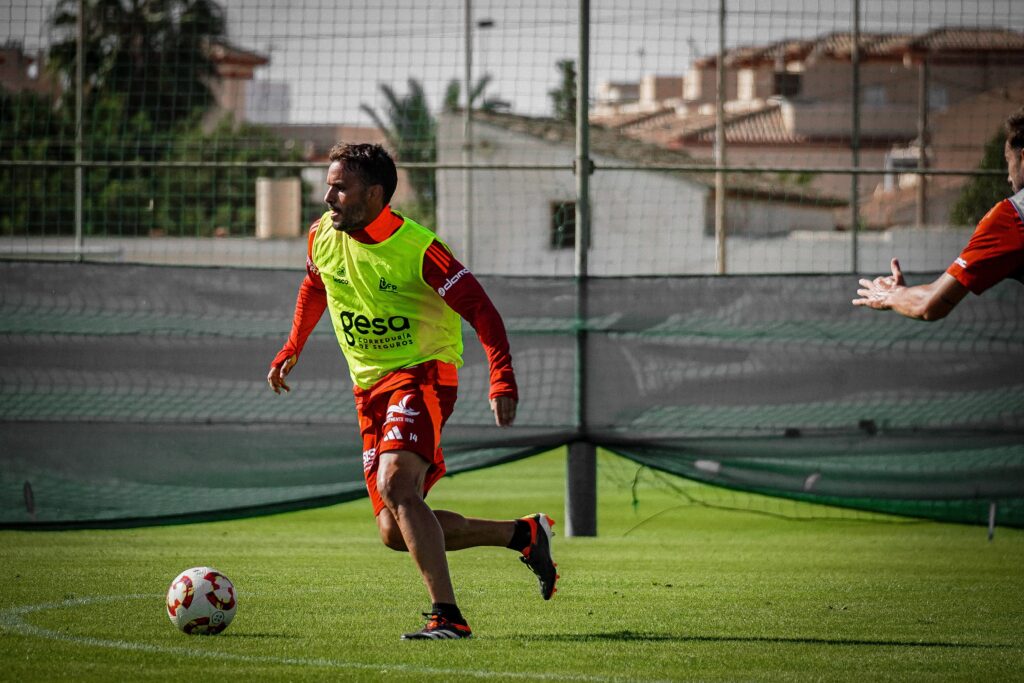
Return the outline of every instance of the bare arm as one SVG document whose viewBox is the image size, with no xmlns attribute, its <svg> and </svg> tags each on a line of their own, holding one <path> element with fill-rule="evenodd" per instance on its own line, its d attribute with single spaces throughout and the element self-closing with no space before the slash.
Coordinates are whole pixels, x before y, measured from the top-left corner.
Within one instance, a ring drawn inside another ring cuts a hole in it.
<svg viewBox="0 0 1024 683">
<path fill-rule="evenodd" d="M 879 310 L 893 310 L 907 317 L 927 321 L 933 321 L 945 318 L 965 296 L 969 290 L 951 275 L 944 273 L 932 283 L 907 287 L 897 259 L 891 261 L 892 276 L 879 276 L 873 280 L 860 279 L 861 289 L 856 290 L 860 298 L 851 300 L 854 306 L 865 306 Z"/>
</svg>

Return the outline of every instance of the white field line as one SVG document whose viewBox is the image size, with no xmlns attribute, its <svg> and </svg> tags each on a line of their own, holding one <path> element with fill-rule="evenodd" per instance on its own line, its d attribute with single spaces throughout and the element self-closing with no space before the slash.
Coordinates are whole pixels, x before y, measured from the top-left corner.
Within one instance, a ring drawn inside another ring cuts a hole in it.
<svg viewBox="0 0 1024 683">
<path fill-rule="evenodd" d="M 16 635 L 29 636 L 96 647 L 188 657 L 327 668 L 333 669 L 404 673 L 417 675 L 444 676 L 457 675 L 485 679 L 500 678 L 530 680 L 577 681 L 588 683 L 610 683 L 636 679 L 560 673 L 498 671 L 426 667 L 400 664 L 374 664 L 319 658 L 301 658 L 246 655 L 228 652 L 200 651 L 186 647 L 167 646 L 119 640 L 70 635 L 33 625 L 24 618 L 28 615 L 37 612 L 86 606 L 99 603 L 140 599 L 160 599 L 160 595 L 137 594 L 133 595 L 97 596 L 70 599 L 59 602 L 0 609 L 0 629 Z"/>
</svg>

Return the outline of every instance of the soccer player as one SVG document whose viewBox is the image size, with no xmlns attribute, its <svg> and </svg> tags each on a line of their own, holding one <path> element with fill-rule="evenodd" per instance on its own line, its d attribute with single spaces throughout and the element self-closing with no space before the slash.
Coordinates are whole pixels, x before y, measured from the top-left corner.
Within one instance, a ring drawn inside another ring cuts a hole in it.
<svg viewBox="0 0 1024 683">
<path fill-rule="evenodd" d="M 1013 196 L 996 204 L 980 221 L 966 247 L 945 272 L 930 284 L 907 287 L 897 258 L 891 261 L 891 276 L 880 276 L 873 280 L 861 279 L 857 292 L 860 297 L 852 300 L 853 305 L 895 311 L 907 317 L 928 321 L 938 320 L 947 316 L 969 291 L 979 295 L 1003 279 L 1012 278 L 1024 282 L 1024 106 L 1009 116 L 1005 124 L 1006 137 L 1004 152 L 1008 167 L 1008 180 L 1014 192 Z"/>
<path fill-rule="evenodd" d="M 299 289 L 290 337 L 272 362 L 267 380 L 274 393 L 291 390 L 285 379 L 295 366 L 306 340 L 327 308 L 350 371 L 362 440 L 365 479 L 382 541 L 389 548 L 410 553 L 421 574 L 433 605 L 422 630 L 401 636 L 405 639 L 470 638 L 471 630 L 457 606 L 445 551 L 481 546 L 505 546 L 521 553 L 522 559 L 538 577 L 542 598 L 551 599 L 558 578 L 550 549 L 552 518 L 542 513 L 506 521 L 467 518 L 455 512 L 428 508 L 424 496 L 446 471 L 440 443 L 443 426 L 453 411 L 457 390 L 457 368 L 462 365 L 461 316 L 473 326 L 488 358 L 490 370 L 490 404 L 497 426 L 506 428 L 514 422 L 518 398 L 506 331 L 500 315 L 478 281 L 429 230 L 392 210 L 389 204 L 398 180 L 394 161 L 380 145 L 336 145 L 331 149 L 325 201 L 329 209 L 309 230 L 306 275 Z"/>
</svg>

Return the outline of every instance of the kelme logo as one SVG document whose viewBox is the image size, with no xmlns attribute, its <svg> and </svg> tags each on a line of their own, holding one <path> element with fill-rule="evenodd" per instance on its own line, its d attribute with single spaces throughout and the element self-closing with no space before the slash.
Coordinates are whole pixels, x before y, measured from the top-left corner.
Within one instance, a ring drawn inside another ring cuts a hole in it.
<svg viewBox="0 0 1024 683">
<path fill-rule="evenodd" d="M 446 293 L 465 275 L 469 274 L 468 268 L 464 268 L 451 277 L 446 279 L 445 283 L 440 287 L 437 288 L 437 292 L 441 297 L 445 297 Z"/>
<path fill-rule="evenodd" d="M 339 315 L 346 342 L 353 347 L 356 342 L 353 331 L 361 335 L 374 335 L 378 337 L 407 330 L 410 328 L 410 320 L 404 316 L 392 316 L 388 318 L 375 317 L 371 318 L 361 314 L 357 315 L 349 311 L 344 311 Z"/>
</svg>

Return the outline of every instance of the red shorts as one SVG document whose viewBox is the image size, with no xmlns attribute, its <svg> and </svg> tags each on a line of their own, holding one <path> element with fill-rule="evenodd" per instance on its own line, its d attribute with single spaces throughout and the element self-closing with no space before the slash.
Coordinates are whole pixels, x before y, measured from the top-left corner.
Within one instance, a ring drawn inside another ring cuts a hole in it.
<svg viewBox="0 0 1024 683">
<path fill-rule="evenodd" d="M 375 516 L 383 510 L 385 505 L 377 489 L 377 476 L 380 453 L 401 450 L 414 452 L 429 463 L 423 486 L 424 496 L 446 471 L 441 445 L 441 430 L 453 411 L 457 395 L 457 375 L 453 365 L 432 361 L 412 368 L 403 369 L 389 374 L 368 390 L 354 389 L 355 401 L 363 444 L 363 466 L 365 479 Z"/>
</svg>

